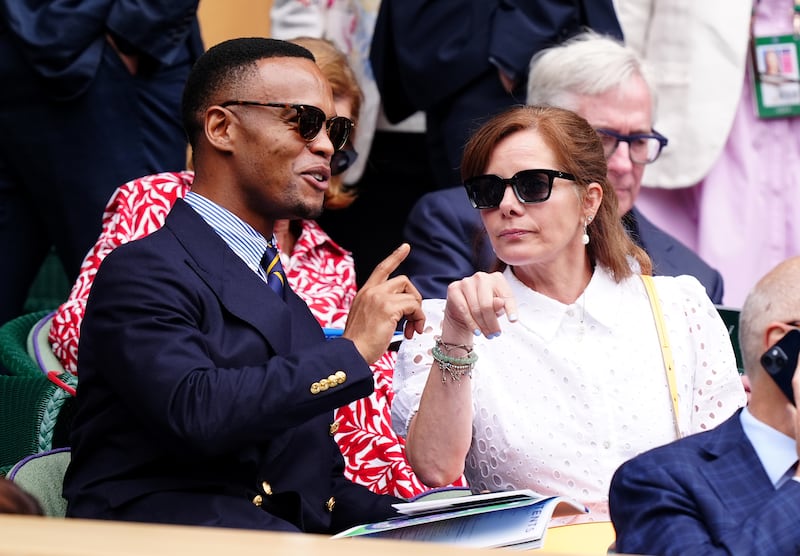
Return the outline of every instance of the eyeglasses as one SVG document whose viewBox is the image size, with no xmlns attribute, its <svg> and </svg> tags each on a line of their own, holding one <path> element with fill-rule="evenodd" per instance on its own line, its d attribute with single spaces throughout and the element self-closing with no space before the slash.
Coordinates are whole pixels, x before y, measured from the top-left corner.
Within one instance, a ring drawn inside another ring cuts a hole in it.
<svg viewBox="0 0 800 556">
<path fill-rule="evenodd" d="M 358 154 L 353 148 L 343 149 L 336 151 L 333 155 L 330 163 L 332 176 L 338 175 L 344 172 L 353 165 L 357 158 Z"/>
<path fill-rule="evenodd" d="M 631 161 L 636 164 L 648 164 L 654 162 L 659 156 L 662 149 L 668 144 L 668 139 L 664 136 L 654 130 L 650 133 L 625 135 L 606 129 L 596 129 L 601 140 L 606 158 L 609 159 L 614 153 L 618 147 L 620 142 L 626 142 L 629 146 L 629 157 Z"/>
<path fill-rule="evenodd" d="M 549 199 L 555 177 L 575 181 L 575 177 L 570 174 L 555 170 L 543 169 L 531 169 L 520 171 L 510 178 L 505 179 L 495 175 L 480 175 L 465 180 L 464 184 L 469 198 L 474 208 L 481 209 L 497 208 L 503 198 L 507 185 L 511 186 L 518 200 L 523 203 L 540 203 Z"/>
<path fill-rule="evenodd" d="M 297 114 L 288 121 L 296 122 L 298 132 L 303 139 L 308 142 L 313 141 L 318 135 L 324 125 L 335 151 L 342 149 L 346 143 L 354 126 L 354 121 L 342 116 L 336 116 L 326 120 L 326 116 L 323 110 L 312 105 L 281 103 L 264 103 L 255 101 L 229 100 L 220 104 L 223 108 L 234 105 L 243 106 L 253 106 L 274 108 L 293 109 Z"/>
</svg>

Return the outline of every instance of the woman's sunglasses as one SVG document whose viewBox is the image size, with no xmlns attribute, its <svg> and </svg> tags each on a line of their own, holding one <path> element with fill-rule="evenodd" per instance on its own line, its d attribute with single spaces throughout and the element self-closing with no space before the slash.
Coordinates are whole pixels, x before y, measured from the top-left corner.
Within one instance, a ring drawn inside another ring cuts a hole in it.
<svg viewBox="0 0 800 556">
<path fill-rule="evenodd" d="M 358 155 L 356 151 L 351 148 L 344 148 L 337 151 L 332 155 L 330 166 L 331 164 L 331 175 L 334 176 L 338 175 L 344 172 L 353 165 L 356 160 Z"/>
<path fill-rule="evenodd" d="M 507 186 L 511 186 L 514 193 L 519 201 L 523 203 L 541 203 L 550 198 L 554 179 L 559 178 L 575 181 L 575 177 L 571 174 L 555 170 L 543 169 L 531 169 L 518 172 L 510 178 L 505 179 L 495 175 L 480 175 L 465 180 L 464 184 L 469 198 L 474 208 L 481 209 L 497 208 L 502 200 Z"/>
<path fill-rule="evenodd" d="M 224 108 L 232 105 L 292 109 L 297 113 L 290 121 L 296 122 L 298 132 L 303 139 L 309 142 L 314 140 L 324 125 L 335 151 L 342 149 L 346 143 L 354 126 L 354 122 L 348 118 L 338 115 L 327 120 L 324 111 L 317 107 L 311 105 L 282 103 L 264 103 L 255 101 L 230 100 L 219 104 Z"/>
</svg>

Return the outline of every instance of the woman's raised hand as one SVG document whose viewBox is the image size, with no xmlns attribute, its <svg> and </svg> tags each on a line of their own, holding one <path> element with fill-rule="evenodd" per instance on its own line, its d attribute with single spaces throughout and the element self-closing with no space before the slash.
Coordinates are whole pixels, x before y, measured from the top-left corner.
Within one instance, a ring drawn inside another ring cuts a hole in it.
<svg viewBox="0 0 800 556">
<path fill-rule="evenodd" d="M 510 287 L 502 273 L 498 272 L 491 273 L 479 272 L 471 276 L 452 283 L 448 288 L 442 337 L 450 341 L 465 340 L 467 335 L 484 335 L 490 339 L 499 336 L 501 331 L 499 319 L 505 314 L 510 323 L 518 319 L 516 302 Z"/>
</svg>

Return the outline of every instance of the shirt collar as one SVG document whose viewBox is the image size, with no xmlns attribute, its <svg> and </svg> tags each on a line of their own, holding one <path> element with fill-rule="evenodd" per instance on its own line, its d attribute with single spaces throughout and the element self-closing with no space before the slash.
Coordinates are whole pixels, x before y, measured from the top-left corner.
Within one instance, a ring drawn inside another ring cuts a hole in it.
<svg viewBox="0 0 800 556">
<path fill-rule="evenodd" d="M 267 245 L 267 239 L 258 232 L 251 226 L 233 213 L 210 200 L 190 190 L 184 199 L 208 224 L 245 263 L 256 273 L 262 274 L 261 264 Z"/>
<path fill-rule="evenodd" d="M 517 301 L 520 316 L 528 316 L 525 323 L 527 328 L 546 340 L 552 340 L 569 311 L 579 311 L 587 322 L 591 321 L 611 329 L 621 320 L 619 308 L 626 288 L 620 288 L 608 270 L 598 264 L 583 294 L 573 304 L 564 304 L 527 287 L 514 275 L 511 266 L 503 272 Z"/>
<path fill-rule="evenodd" d="M 740 418 L 744 432 L 754 449 L 772 484 L 777 486 L 778 481 L 782 478 L 785 472 L 798 460 L 797 445 L 795 440 L 755 418 L 746 406 L 741 413 Z"/>
</svg>

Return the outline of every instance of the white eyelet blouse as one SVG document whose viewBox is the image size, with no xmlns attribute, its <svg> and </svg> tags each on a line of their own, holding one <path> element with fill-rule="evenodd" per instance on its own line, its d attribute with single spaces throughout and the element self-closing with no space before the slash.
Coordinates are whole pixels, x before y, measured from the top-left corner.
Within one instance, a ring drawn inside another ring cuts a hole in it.
<svg viewBox="0 0 800 556">
<path fill-rule="evenodd" d="M 643 451 L 676 439 L 672 404 L 653 315 L 642 281 L 637 274 L 617 284 L 607 270 L 598 267 L 584 293 L 572 305 L 565 305 L 526 287 L 508 269 L 504 272 L 518 303 L 519 322 L 511 323 L 502 318 L 502 336 L 488 341 L 483 335 L 474 341 L 478 358 L 471 382 L 473 403 L 473 440 L 465 462 L 465 475 L 474 491 L 528 488 L 544 494 L 563 494 L 589 505 L 591 513 L 570 522 L 609 521 L 607 505 L 609 481 L 620 464 Z M 682 436 L 710 429 L 726 419 L 747 402 L 726 327 L 699 282 L 691 276 L 655 278 L 656 290 L 661 303 L 674 361 L 679 401 L 679 424 Z M 402 343 L 394 375 L 395 400 L 392 409 L 393 428 L 403 437 L 415 412 L 432 363 L 431 349 L 440 330 L 445 300 L 425 300 L 422 305 L 427 318 L 425 333 Z"/>
</svg>

